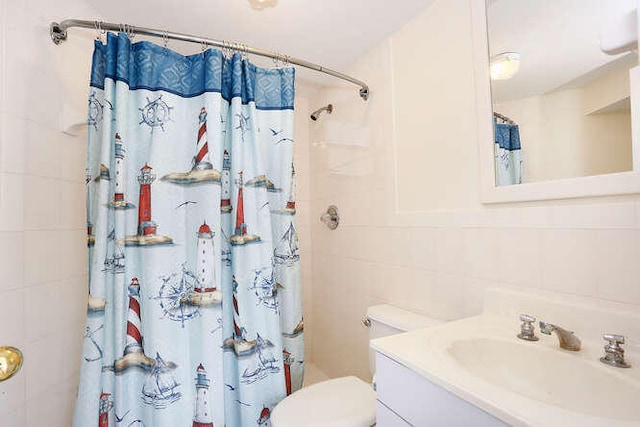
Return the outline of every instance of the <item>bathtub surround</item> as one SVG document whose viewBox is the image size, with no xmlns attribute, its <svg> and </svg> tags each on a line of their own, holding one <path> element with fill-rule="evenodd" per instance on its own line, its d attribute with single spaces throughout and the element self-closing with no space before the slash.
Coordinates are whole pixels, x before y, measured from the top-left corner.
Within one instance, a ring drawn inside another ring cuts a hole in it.
<svg viewBox="0 0 640 427">
<path fill-rule="evenodd" d="M 360 321 L 368 305 L 385 302 L 442 319 L 456 319 L 480 313 L 484 288 L 496 284 L 535 291 L 539 289 L 630 304 L 640 304 L 640 266 L 635 259 L 640 249 L 640 197 L 630 196 L 494 205 L 481 205 L 478 164 L 475 90 L 469 0 L 438 0 L 414 18 L 411 22 L 362 56 L 349 72 L 368 82 L 373 93 L 366 106 L 344 88 L 328 87 L 313 100 L 312 105 L 335 104 L 335 112 L 312 125 L 311 211 L 320 215 L 330 203 L 340 207 L 341 227 L 331 232 L 319 220 L 312 223 L 313 251 L 313 358 L 318 367 L 332 377 L 358 372 L 363 379 L 368 377 L 365 351 L 361 351 L 367 335 Z"/>
</svg>

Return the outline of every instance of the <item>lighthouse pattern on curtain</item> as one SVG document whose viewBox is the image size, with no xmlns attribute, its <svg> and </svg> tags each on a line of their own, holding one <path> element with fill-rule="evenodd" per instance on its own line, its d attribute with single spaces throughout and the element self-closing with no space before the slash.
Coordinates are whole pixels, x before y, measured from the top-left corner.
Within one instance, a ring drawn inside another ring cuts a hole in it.
<svg viewBox="0 0 640 427">
<path fill-rule="evenodd" d="M 302 386 L 304 363 L 299 258 L 295 217 L 295 172 L 293 166 L 293 68 L 260 69 L 237 55 L 227 59 L 217 49 L 186 57 L 144 41 L 132 45 L 125 34 L 108 34 L 106 46 L 97 41 L 93 61 L 89 102 L 89 132 L 87 162 L 87 238 L 89 254 L 89 292 L 81 374 L 74 426 L 220 427 L 269 426 L 271 411 L 280 400 Z M 155 67 L 157 74 L 144 71 Z"/>
</svg>

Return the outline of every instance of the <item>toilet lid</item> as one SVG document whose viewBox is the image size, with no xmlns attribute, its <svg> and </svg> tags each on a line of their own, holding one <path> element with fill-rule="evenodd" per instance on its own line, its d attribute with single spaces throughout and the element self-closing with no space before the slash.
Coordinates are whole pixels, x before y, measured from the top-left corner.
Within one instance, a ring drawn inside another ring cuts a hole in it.
<svg viewBox="0 0 640 427">
<path fill-rule="evenodd" d="M 376 395 L 371 385 L 353 376 L 349 376 L 322 382 L 302 389 L 292 394 L 279 403 L 274 409 L 271 416 L 272 427 L 370 427 L 375 424 Z"/>
</svg>

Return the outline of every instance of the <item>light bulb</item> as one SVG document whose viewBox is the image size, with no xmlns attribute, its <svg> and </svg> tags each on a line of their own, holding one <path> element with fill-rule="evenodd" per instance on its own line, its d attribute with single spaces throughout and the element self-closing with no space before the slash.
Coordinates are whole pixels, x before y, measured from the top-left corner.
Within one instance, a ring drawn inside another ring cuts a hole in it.
<svg viewBox="0 0 640 427">
<path fill-rule="evenodd" d="M 496 55 L 490 59 L 490 74 L 492 80 L 506 80 L 511 78 L 518 72 L 520 65 L 520 55 L 517 53 L 511 52 L 507 52 Z"/>
</svg>

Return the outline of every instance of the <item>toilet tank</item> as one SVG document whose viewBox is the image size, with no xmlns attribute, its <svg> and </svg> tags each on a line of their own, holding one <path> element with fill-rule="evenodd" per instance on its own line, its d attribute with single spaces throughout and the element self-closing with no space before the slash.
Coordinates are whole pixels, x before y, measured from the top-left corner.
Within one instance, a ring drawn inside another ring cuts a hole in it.
<svg viewBox="0 0 640 427">
<path fill-rule="evenodd" d="M 367 309 L 366 316 L 368 320 L 369 340 L 419 329 L 440 324 L 442 321 L 412 312 L 387 304 L 372 306 Z M 369 361 L 370 371 L 372 375 L 375 373 L 375 352 L 369 348 Z"/>
</svg>

